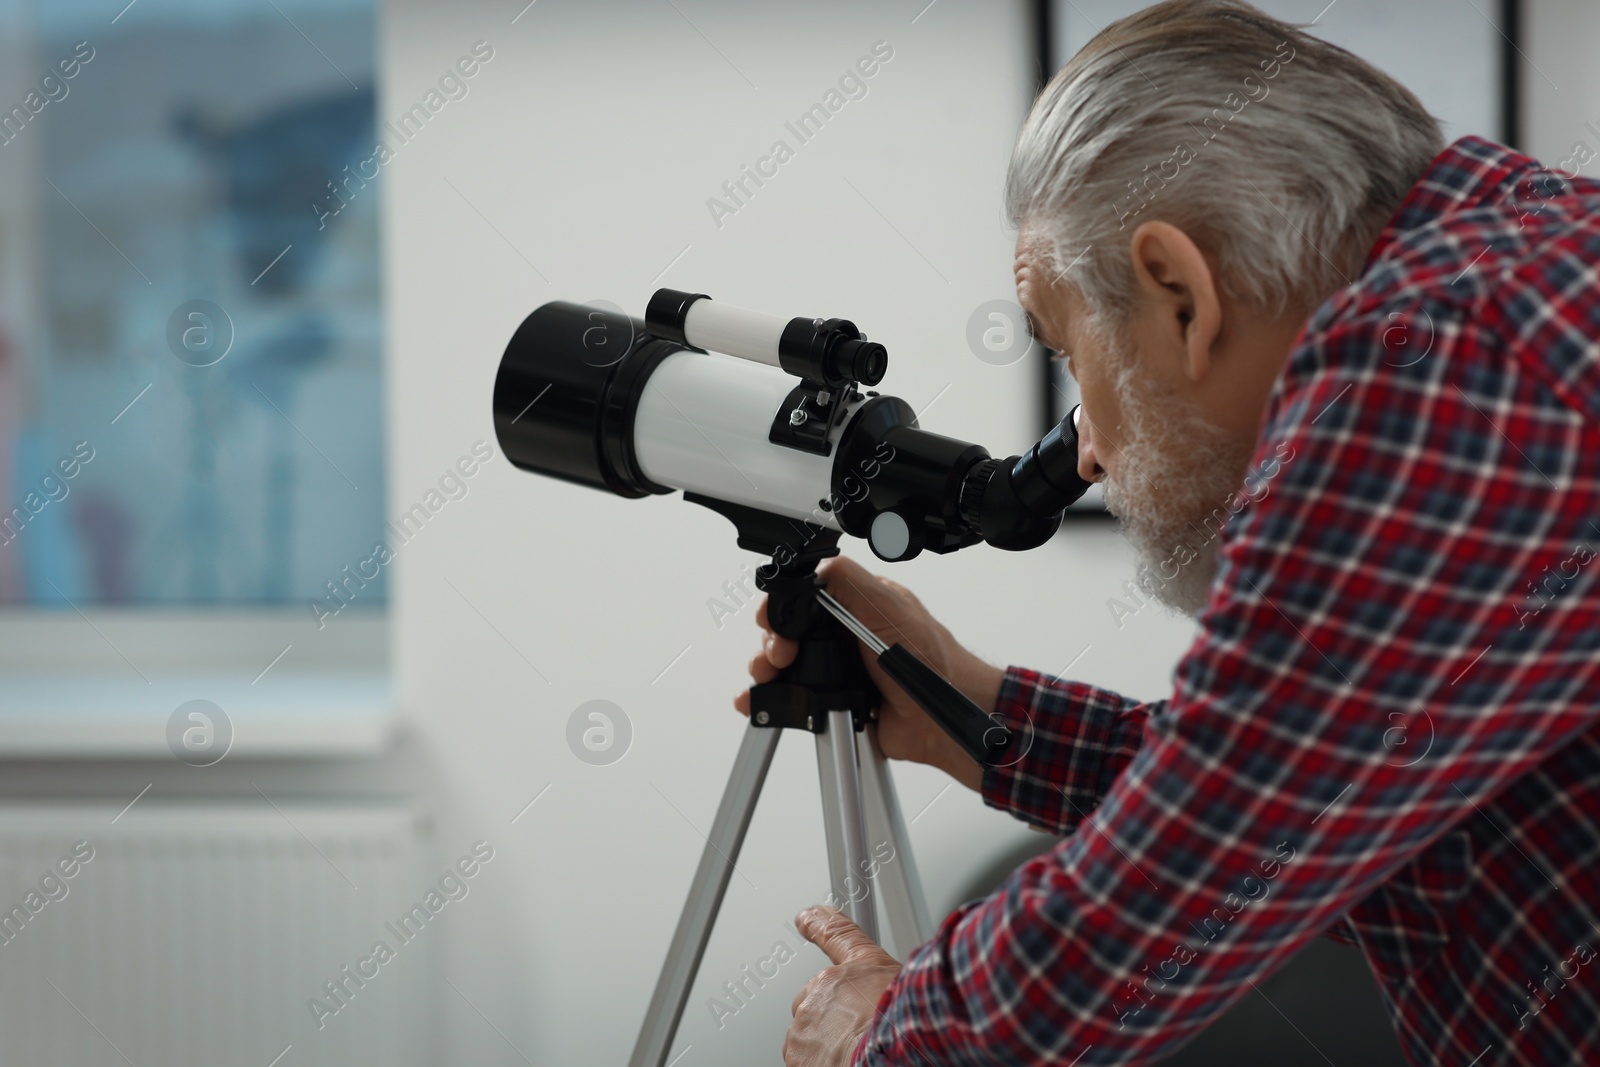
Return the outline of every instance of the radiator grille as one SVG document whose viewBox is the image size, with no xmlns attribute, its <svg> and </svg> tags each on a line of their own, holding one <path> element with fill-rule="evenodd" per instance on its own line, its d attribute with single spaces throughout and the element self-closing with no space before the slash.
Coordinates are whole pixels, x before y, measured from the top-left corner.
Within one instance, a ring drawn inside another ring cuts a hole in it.
<svg viewBox="0 0 1600 1067">
<path fill-rule="evenodd" d="M 426 930 L 401 948 L 385 925 L 406 911 L 422 886 L 415 817 L 401 808 L 251 804 L 158 804 L 146 798 L 118 817 L 117 806 L 0 805 L 0 1038 L 5 1062 L 93 1067 L 219 1067 L 230 1064 L 285 1067 L 368 1064 L 421 1065 L 434 1060 L 426 1044 L 434 1030 L 425 991 L 442 931 Z M 342 1006 L 323 987 L 369 955 L 380 938 L 398 950 L 360 989 L 347 978 Z M 86 842 L 94 855 L 64 879 L 58 861 L 71 870 L 75 843 Z M 318 1021 L 307 1003 L 313 996 L 339 1011 Z"/>
</svg>

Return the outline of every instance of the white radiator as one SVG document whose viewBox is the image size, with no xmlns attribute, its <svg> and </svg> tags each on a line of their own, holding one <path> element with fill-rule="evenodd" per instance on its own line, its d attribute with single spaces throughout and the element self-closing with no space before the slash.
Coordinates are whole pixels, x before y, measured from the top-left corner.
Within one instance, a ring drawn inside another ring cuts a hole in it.
<svg viewBox="0 0 1600 1067">
<path fill-rule="evenodd" d="M 443 930 L 425 928 L 403 944 L 389 928 L 426 890 L 414 815 L 397 807 L 296 805 L 263 799 L 248 802 L 161 804 L 144 797 L 120 816 L 117 805 L 0 805 L 0 1062 L 79 1067 L 282 1067 L 432 1064 L 432 1007 L 426 994 Z M 368 980 L 348 977 L 381 939 L 392 947 L 393 959 L 366 965 Z M 329 995 L 328 982 L 342 982 L 341 997 Z M 313 997 L 327 1010 L 312 1011 Z"/>
</svg>

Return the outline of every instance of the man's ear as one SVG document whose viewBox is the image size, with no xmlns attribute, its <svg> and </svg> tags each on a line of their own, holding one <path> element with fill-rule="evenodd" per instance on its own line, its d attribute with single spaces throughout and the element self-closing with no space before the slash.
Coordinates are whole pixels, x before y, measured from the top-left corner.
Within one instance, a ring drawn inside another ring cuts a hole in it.
<svg viewBox="0 0 1600 1067">
<path fill-rule="evenodd" d="M 1186 232 L 1167 222 L 1153 221 L 1141 224 L 1131 237 L 1131 258 L 1142 301 L 1155 309 L 1154 325 L 1164 339 L 1170 339 L 1174 348 L 1181 348 L 1184 374 L 1192 381 L 1202 381 L 1211 369 L 1212 350 L 1221 331 L 1221 309 L 1212 268 L 1199 248 Z"/>
</svg>

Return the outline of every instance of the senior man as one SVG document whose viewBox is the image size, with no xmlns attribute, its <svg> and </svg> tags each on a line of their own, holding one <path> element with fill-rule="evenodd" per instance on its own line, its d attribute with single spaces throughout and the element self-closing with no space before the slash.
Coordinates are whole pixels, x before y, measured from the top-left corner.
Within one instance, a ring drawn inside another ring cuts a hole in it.
<svg viewBox="0 0 1600 1067">
<path fill-rule="evenodd" d="M 989 666 L 962 648 L 906 590 L 840 558 L 824 571 L 831 592 L 879 633 L 912 646 L 1032 745 L 1015 765 L 979 767 L 878 672 L 884 752 L 941 767 L 996 807 L 1065 838 L 984 899 L 963 903 L 901 965 L 834 909 L 807 909 L 797 923 L 834 961 L 797 996 L 784 1058 L 798 1064 L 1120 1064 L 1153 1061 L 1181 1046 L 1320 933 L 1361 946 L 1382 989 L 1407 1059 L 1418 1066 L 1600 1063 L 1600 604 L 1593 547 L 1600 538 L 1600 187 L 1475 137 L 1444 146 L 1437 124 L 1404 87 L 1347 53 L 1232 0 L 1178 0 L 1110 25 L 1049 82 L 1020 133 L 1007 182 L 1019 297 L 1042 343 L 1064 355 L 1082 390 L 1080 459 L 1138 550 L 1142 594 L 1195 617 L 1200 630 L 1164 700 L 1142 703 L 1087 684 Z M 765 682 L 795 651 L 770 633 L 751 674 Z"/>
</svg>

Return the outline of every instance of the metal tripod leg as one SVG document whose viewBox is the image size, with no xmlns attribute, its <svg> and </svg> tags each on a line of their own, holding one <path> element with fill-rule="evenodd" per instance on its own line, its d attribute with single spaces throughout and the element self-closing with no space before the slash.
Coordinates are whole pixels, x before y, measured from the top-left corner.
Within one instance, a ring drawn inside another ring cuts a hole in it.
<svg viewBox="0 0 1600 1067">
<path fill-rule="evenodd" d="M 870 864 L 862 799 L 861 770 L 858 765 L 852 712 L 848 711 L 828 711 L 827 732 L 815 736 L 832 895 L 838 906 L 874 941 L 878 941 L 875 905 L 868 878 Z"/>
<path fill-rule="evenodd" d="M 881 842 L 892 844 L 893 852 L 888 860 L 879 859 L 874 880 L 892 940 L 891 954 L 903 962 L 912 949 L 928 940 L 933 935 L 933 926 L 888 763 L 878 745 L 876 724 L 871 724 L 858 735 L 857 743 L 862 777 L 867 833 L 876 857 Z"/>
<path fill-rule="evenodd" d="M 876 725 L 856 733 L 850 711 L 829 712 L 827 731 L 816 738 L 831 886 L 841 909 L 880 945 L 875 901 L 881 897 L 898 959 L 932 935 L 931 922 L 887 763 L 876 743 Z M 630 1061 L 630 1067 L 664 1067 L 782 730 L 751 725 L 747 728 Z M 868 842 L 892 842 L 894 854 L 887 862 L 868 847 Z"/>
<path fill-rule="evenodd" d="M 630 1067 L 663 1067 L 700 963 L 782 731 L 749 725 L 744 736 L 698 866 L 630 1061 Z"/>
</svg>

